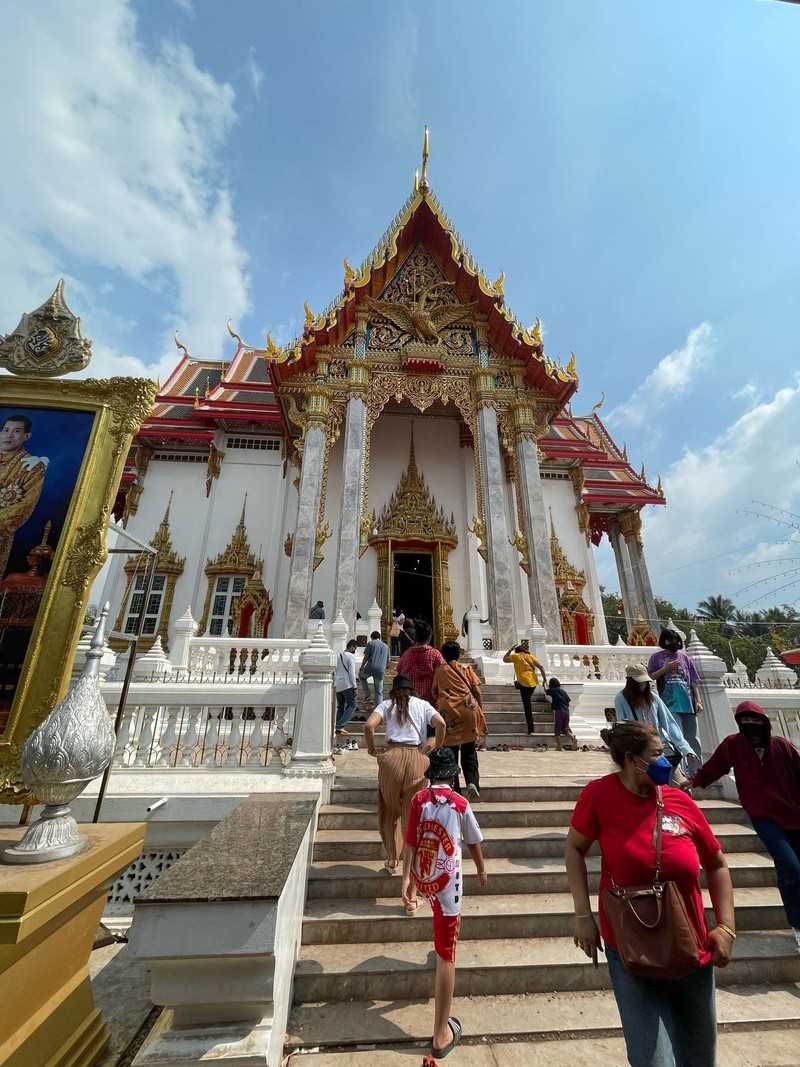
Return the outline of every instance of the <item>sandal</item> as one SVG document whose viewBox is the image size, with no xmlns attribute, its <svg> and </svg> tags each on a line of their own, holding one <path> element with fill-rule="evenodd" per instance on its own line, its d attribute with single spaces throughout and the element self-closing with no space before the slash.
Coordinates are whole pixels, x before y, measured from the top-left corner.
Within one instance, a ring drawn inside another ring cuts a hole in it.
<svg viewBox="0 0 800 1067">
<path fill-rule="evenodd" d="M 456 1046 L 460 1041 L 462 1034 L 462 1026 L 459 1020 L 455 1017 L 448 1018 L 448 1024 L 453 1034 L 453 1040 L 441 1049 L 437 1049 L 431 1041 L 431 1052 L 436 1059 L 441 1059 L 448 1055 Z"/>
<path fill-rule="evenodd" d="M 420 903 L 418 898 L 411 902 L 404 902 L 404 908 L 406 916 L 413 916 L 419 908 Z"/>
<path fill-rule="evenodd" d="M 397 871 L 398 865 L 396 861 L 393 865 L 387 859 L 384 864 L 384 871 L 390 875 L 394 875 Z"/>
</svg>

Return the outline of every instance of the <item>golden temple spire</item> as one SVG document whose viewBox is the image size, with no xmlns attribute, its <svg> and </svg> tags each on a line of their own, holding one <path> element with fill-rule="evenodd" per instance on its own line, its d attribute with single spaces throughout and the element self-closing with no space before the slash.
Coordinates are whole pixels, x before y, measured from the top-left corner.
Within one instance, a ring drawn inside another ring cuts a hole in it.
<svg viewBox="0 0 800 1067">
<path fill-rule="evenodd" d="M 410 475 L 412 471 L 415 477 L 417 472 L 415 453 L 414 433 L 413 422 L 411 424 L 410 442 L 409 457 L 407 470 Z"/>
<path fill-rule="evenodd" d="M 245 519 L 247 499 L 248 494 L 245 491 L 243 502 L 239 523 L 240 528 L 244 529 L 245 525 Z"/>
<path fill-rule="evenodd" d="M 430 143 L 428 126 L 426 125 L 424 131 L 422 154 L 422 163 L 421 172 L 419 180 L 419 187 L 424 193 L 429 187 L 428 174 L 429 152 L 429 145 Z M 415 179 L 415 186 L 417 184 Z"/>
</svg>

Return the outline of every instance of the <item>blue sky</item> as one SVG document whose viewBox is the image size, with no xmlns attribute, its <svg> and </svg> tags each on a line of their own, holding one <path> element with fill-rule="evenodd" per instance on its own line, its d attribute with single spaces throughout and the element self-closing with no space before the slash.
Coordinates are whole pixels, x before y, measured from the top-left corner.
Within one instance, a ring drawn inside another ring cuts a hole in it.
<svg viewBox="0 0 800 1067">
<path fill-rule="evenodd" d="M 576 410 L 588 410 L 605 390 L 608 424 L 651 475 L 663 474 L 670 504 L 645 520 L 645 544 L 656 590 L 690 606 L 708 592 L 727 592 L 744 605 L 762 590 L 737 594 L 752 577 L 731 570 L 787 553 L 777 528 L 742 514 L 753 498 L 800 511 L 796 429 L 800 415 L 798 292 L 800 7 L 766 0 L 674 0 L 668 5 L 629 0 L 481 2 L 263 2 L 67 0 L 21 5 L 3 2 L 4 39 L 0 43 L 5 164 L 0 175 L 0 329 L 8 330 L 66 274 L 69 298 L 96 344 L 92 373 L 166 373 L 175 359 L 170 335 L 177 326 L 194 356 L 222 357 L 233 351 L 223 323 L 230 314 L 246 340 L 261 342 L 266 327 L 285 340 L 300 326 L 304 298 L 319 310 L 341 287 L 343 255 L 354 264 L 368 252 L 409 191 L 425 122 L 432 128 L 431 184 L 488 275 L 505 271 L 507 300 L 521 319 L 543 318 L 547 349 L 562 358 L 576 351 L 582 383 Z M 606 550 L 601 552 L 601 577 L 615 585 Z"/>
</svg>

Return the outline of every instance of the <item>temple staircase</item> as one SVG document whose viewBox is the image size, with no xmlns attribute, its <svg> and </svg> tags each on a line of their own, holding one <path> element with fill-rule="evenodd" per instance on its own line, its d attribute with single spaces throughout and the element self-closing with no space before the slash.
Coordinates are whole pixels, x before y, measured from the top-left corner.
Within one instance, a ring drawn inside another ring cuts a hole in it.
<svg viewBox="0 0 800 1067">
<path fill-rule="evenodd" d="M 580 753 L 579 773 L 537 778 L 535 766 L 517 778 L 484 777 L 476 813 L 484 832 L 489 888 L 481 894 L 471 860 L 465 859 L 465 897 L 457 966 L 455 1013 L 464 1025 L 463 1045 L 450 1062 L 480 1067 L 539 1064 L 555 1067 L 626 1062 L 620 1026 L 605 962 L 596 969 L 572 945 L 573 916 L 563 857 L 564 841 L 574 803 L 584 782 L 604 772 L 599 756 Z M 314 849 L 287 1049 L 305 1052 L 310 1067 L 334 1067 L 417 1064 L 432 1029 L 433 958 L 430 909 L 424 903 L 414 917 L 405 916 L 399 900 L 400 879 L 382 871 L 381 846 L 376 827 L 376 782 L 365 777 L 338 778 L 330 805 L 322 809 Z M 720 1063 L 732 1067 L 800 1064 L 800 958 L 786 924 L 771 863 L 739 805 L 711 797 L 700 802 L 728 857 L 736 890 L 738 938 L 733 964 L 717 973 L 721 1042 Z M 512 755 L 514 767 L 572 756 Z M 591 889 L 596 894 L 599 878 L 599 855 L 589 856 Z M 504 709 L 496 712 L 498 725 L 514 726 Z M 502 768 L 503 755 L 490 753 L 483 761 Z"/>
</svg>

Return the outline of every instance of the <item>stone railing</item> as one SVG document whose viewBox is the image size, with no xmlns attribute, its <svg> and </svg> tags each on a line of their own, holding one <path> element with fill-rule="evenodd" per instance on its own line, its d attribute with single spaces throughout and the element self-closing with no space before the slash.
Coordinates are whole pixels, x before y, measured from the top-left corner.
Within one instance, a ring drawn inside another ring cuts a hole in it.
<svg viewBox="0 0 800 1067">
<path fill-rule="evenodd" d="M 561 681 L 587 682 L 598 681 L 624 682 L 626 665 L 650 656 L 653 649 L 621 646 L 547 645 L 548 673 L 556 676 Z"/>
<path fill-rule="evenodd" d="M 751 700 L 759 704 L 770 717 L 773 733 L 785 737 L 800 748 L 800 690 L 793 690 L 785 687 L 760 684 L 743 687 L 725 686 L 732 716 L 740 701 Z"/>
<path fill-rule="evenodd" d="M 283 640 L 197 639 L 188 635 L 171 662 L 160 652 L 144 665 L 151 673 L 134 674 L 118 735 L 112 767 L 133 771 L 150 769 L 261 768 L 296 777 L 330 777 L 333 734 L 333 655 L 321 627 L 311 640 Z M 115 714 L 123 687 L 121 681 L 106 681 L 100 687 L 111 715 Z"/>
<path fill-rule="evenodd" d="M 237 675 L 284 674 L 287 679 L 299 677 L 299 662 L 301 652 L 310 645 L 310 640 L 216 637 L 207 636 L 201 638 L 193 637 L 189 640 L 187 667 L 194 673 L 200 671 Z"/>
</svg>

